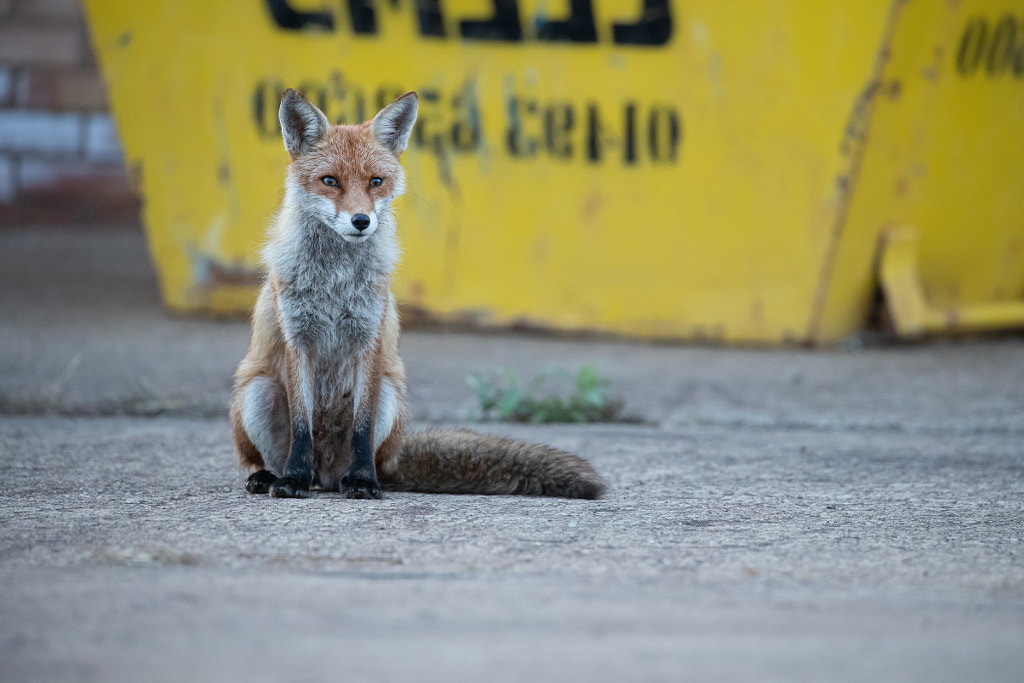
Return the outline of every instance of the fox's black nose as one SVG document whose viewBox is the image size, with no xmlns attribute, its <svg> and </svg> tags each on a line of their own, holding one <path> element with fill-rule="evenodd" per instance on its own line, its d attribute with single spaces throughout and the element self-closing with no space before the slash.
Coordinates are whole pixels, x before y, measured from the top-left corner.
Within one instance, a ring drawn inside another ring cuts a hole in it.
<svg viewBox="0 0 1024 683">
<path fill-rule="evenodd" d="M 368 215 L 360 213 L 352 216 L 351 220 L 352 224 L 357 230 L 362 231 L 369 227 L 370 223 L 370 219 Z"/>
</svg>

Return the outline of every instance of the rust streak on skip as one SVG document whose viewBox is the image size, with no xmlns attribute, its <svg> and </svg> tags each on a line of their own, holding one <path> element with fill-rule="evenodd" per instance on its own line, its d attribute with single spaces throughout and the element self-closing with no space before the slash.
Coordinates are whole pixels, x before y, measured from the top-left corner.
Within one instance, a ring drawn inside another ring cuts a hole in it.
<svg viewBox="0 0 1024 683">
<path fill-rule="evenodd" d="M 831 230 L 811 308 L 807 339 L 813 344 L 819 337 L 819 330 L 841 240 L 844 233 L 870 133 L 870 129 L 875 102 L 880 91 L 885 69 L 891 56 L 891 48 L 900 12 L 905 0 L 893 0 L 889 7 L 889 12 L 870 78 L 860 92 L 851 111 L 840 145 L 840 150 L 851 158 L 840 185 L 841 199 L 835 222 Z"/>
</svg>

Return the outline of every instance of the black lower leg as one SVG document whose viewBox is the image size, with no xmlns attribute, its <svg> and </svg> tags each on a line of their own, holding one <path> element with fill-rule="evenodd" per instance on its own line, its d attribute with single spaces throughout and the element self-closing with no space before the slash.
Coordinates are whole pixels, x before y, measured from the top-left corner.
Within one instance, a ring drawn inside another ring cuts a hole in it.
<svg viewBox="0 0 1024 683">
<path fill-rule="evenodd" d="M 373 420 L 367 420 L 361 425 L 357 425 L 353 433 L 352 441 L 353 459 L 348 474 L 341 479 L 341 491 L 347 498 L 368 499 L 378 499 L 382 497 L 380 486 L 376 476 L 373 455 Z"/>
<path fill-rule="evenodd" d="M 292 498 L 297 497 L 308 497 L 313 475 L 313 445 L 309 425 L 304 421 L 296 420 L 292 429 L 292 445 L 283 476 L 269 485 L 269 492 L 272 497 Z"/>
<path fill-rule="evenodd" d="M 246 481 L 245 487 L 248 492 L 254 494 L 267 494 L 271 485 L 277 481 L 278 477 L 269 471 L 264 469 L 251 474 Z"/>
</svg>

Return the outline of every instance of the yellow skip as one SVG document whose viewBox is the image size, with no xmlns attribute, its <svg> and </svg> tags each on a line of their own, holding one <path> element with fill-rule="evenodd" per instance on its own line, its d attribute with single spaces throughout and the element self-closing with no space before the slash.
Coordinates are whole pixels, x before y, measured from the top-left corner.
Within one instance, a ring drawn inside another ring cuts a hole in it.
<svg viewBox="0 0 1024 683">
<path fill-rule="evenodd" d="M 418 90 L 421 112 L 404 162 L 410 191 L 396 203 L 404 255 L 393 286 L 404 309 L 444 320 L 723 342 L 832 342 L 857 330 L 868 316 L 876 285 L 874 259 L 880 225 L 921 226 L 920 281 L 940 306 L 1024 296 L 1024 0 L 792 0 L 788 2 L 700 0 L 337 0 L 269 0 L 250 2 L 84 0 L 127 159 L 144 199 L 144 219 L 164 301 L 176 311 L 225 313 L 249 311 L 260 278 L 258 256 L 268 218 L 279 203 L 286 156 L 278 130 L 277 107 L 284 87 L 301 88 L 335 123 L 362 121 L 402 91 Z"/>
<path fill-rule="evenodd" d="M 918 232 L 913 226 L 897 226 L 882 232 L 878 273 L 884 296 L 897 334 L 903 337 L 915 337 L 926 333 L 997 330 L 1024 327 L 1024 301 L 996 302 L 935 308 L 928 303 L 920 278 L 918 260 Z"/>
</svg>

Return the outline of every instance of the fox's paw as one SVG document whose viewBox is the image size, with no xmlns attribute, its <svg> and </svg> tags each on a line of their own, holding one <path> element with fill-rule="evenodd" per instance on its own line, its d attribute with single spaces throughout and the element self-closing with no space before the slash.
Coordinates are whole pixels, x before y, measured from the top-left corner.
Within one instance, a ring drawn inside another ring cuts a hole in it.
<svg viewBox="0 0 1024 683">
<path fill-rule="evenodd" d="M 272 484 L 278 480 L 277 476 L 266 470 L 260 470 L 250 475 L 245 483 L 245 487 L 248 492 L 252 494 L 264 494 L 268 493 Z"/>
<path fill-rule="evenodd" d="M 379 483 L 374 479 L 369 479 L 361 477 L 347 475 L 341 478 L 340 492 L 347 498 L 352 499 L 380 499 L 383 497 Z"/>
<path fill-rule="evenodd" d="M 286 476 L 275 480 L 269 487 L 269 493 L 271 497 L 284 498 L 306 498 L 310 497 L 310 491 L 308 485 L 302 483 L 295 478 L 290 476 Z"/>
</svg>

